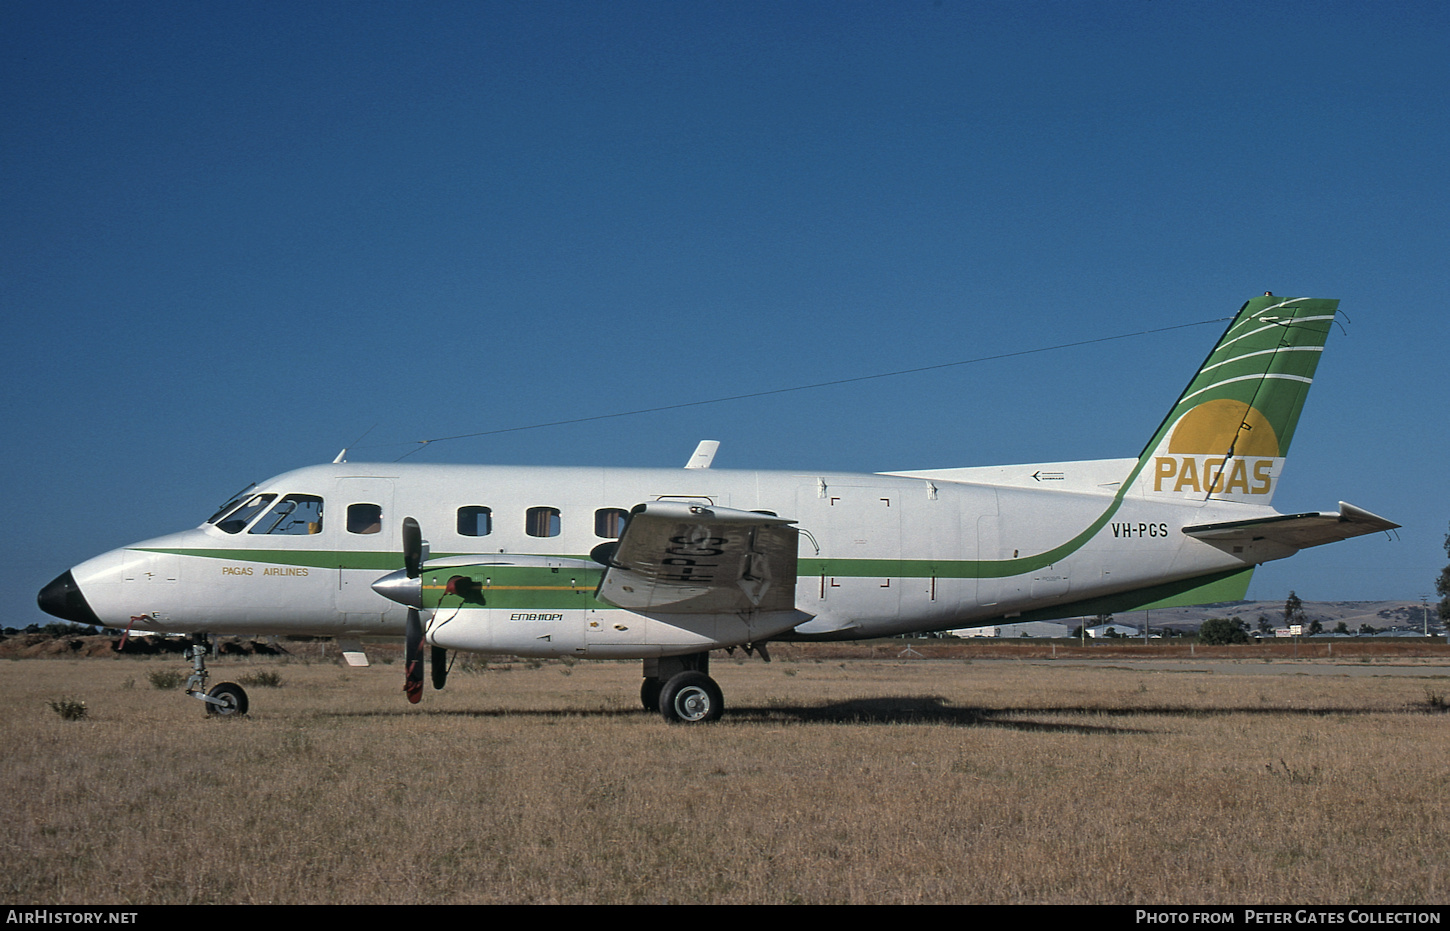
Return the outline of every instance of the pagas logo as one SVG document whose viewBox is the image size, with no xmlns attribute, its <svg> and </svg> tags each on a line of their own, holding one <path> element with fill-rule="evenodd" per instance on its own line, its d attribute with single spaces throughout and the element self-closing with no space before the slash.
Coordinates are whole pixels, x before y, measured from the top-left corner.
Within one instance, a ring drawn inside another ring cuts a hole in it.
<svg viewBox="0 0 1450 931">
<path fill-rule="evenodd" d="M 1154 491 L 1265 495 L 1272 489 L 1274 464 L 1280 455 L 1279 442 L 1273 428 L 1260 412 L 1245 402 L 1220 398 L 1198 405 L 1182 417 L 1175 426 L 1167 444 L 1166 454 L 1154 457 Z"/>
</svg>

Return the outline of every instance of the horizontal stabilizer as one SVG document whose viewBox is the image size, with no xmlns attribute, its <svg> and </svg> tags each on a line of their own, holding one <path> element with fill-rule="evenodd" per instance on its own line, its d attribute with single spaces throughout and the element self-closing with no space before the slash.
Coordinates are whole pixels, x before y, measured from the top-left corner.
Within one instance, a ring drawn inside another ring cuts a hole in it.
<svg viewBox="0 0 1450 931">
<path fill-rule="evenodd" d="M 793 611 L 797 563 L 797 531 L 791 521 L 768 514 L 684 503 L 655 501 L 633 507 L 617 547 L 604 558 L 608 567 L 595 596 L 600 600 L 625 609 L 697 614 L 717 613 Z"/>
<path fill-rule="evenodd" d="M 1400 525 L 1341 501 L 1339 512 L 1314 512 L 1183 527 L 1184 534 L 1216 545 L 1253 543 L 1264 540 L 1299 549 L 1335 542 L 1364 534 L 1397 529 Z"/>
</svg>

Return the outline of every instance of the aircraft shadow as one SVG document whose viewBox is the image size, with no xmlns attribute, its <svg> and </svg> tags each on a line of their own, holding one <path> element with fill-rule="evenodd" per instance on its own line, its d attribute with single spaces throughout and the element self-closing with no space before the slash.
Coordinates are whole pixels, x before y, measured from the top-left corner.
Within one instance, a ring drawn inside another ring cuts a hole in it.
<svg viewBox="0 0 1450 931">
<path fill-rule="evenodd" d="M 727 707 L 727 714 L 732 721 L 752 720 L 764 723 L 871 724 L 889 725 L 904 724 L 928 724 L 961 727 L 994 727 L 1026 732 L 1116 734 L 1145 733 L 1149 731 L 1094 721 L 1061 722 L 1026 720 L 1024 716 L 1041 712 L 1036 709 L 1003 708 L 951 705 L 939 696 L 911 696 L 854 699 L 812 706 Z"/>
<path fill-rule="evenodd" d="M 1012 716 L 1041 712 L 1033 709 L 988 709 L 951 706 L 936 697 L 862 699 L 817 706 L 727 706 L 723 723 L 792 724 L 853 724 L 876 725 L 927 724 L 966 727 L 997 727 L 1029 732 L 1101 733 L 1106 734 L 1151 733 L 1147 730 L 1094 723 L 1013 720 Z M 642 709 L 533 709 L 405 710 L 378 712 L 327 712 L 322 716 L 358 718 L 401 717 L 419 713 L 460 718 L 525 718 L 552 719 L 571 717 L 586 719 L 642 718 L 658 721 L 659 714 Z"/>
<path fill-rule="evenodd" d="M 939 696 L 907 696 L 854 699 L 818 705 L 727 705 L 724 723 L 801 724 L 860 724 L 875 725 L 930 724 L 960 727 L 987 727 L 1038 733 L 1137 734 L 1156 732 L 1153 728 L 1107 723 L 1109 719 L 1162 717 L 1213 718 L 1240 715 L 1293 718 L 1385 713 L 1384 709 L 1349 707 L 1280 708 L 1256 706 L 1195 707 L 1151 704 L 1134 708 L 1098 705 L 1066 705 L 1027 707 L 952 706 Z M 423 709 L 388 711 L 324 712 L 327 717 L 375 718 L 423 714 L 465 718 L 560 718 L 603 719 L 641 717 L 657 719 L 657 714 L 640 709 Z M 1076 721 L 1043 721 L 1036 718 L 1058 715 L 1084 719 Z M 1404 713 L 1425 714 L 1425 709 L 1406 707 Z"/>
<path fill-rule="evenodd" d="M 920 723 L 972 727 L 994 727 L 1030 732 L 1123 733 L 1150 733 L 1154 729 L 1107 723 L 1111 719 L 1163 717 L 1212 718 L 1239 715 L 1270 717 L 1313 717 L 1383 713 L 1383 709 L 1350 707 L 1280 708 L 1257 706 L 1229 706 L 1210 708 L 1192 706 L 1148 705 L 1132 708 L 1102 705 L 1063 705 L 1028 707 L 953 706 L 938 696 L 858 699 L 816 706 L 729 707 L 726 714 L 733 720 L 788 721 L 795 723 L 874 723 L 885 724 Z M 1042 721 L 1035 718 L 1060 715 L 1086 719 L 1079 721 Z M 1420 713 L 1421 709 L 1406 708 L 1409 712 Z"/>
</svg>

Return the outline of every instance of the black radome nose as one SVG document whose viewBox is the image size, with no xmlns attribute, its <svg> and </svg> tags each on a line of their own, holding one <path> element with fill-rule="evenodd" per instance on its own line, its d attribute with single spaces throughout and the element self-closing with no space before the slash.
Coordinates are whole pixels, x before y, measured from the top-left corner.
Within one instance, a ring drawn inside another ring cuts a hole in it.
<svg viewBox="0 0 1450 931">
<path fill-rule="evenodd" d="M 37 597 L 39 607 L 48 614 L 75 623 L 103 626 L 89 605 L 74 579 L 71 572 L 67 571 L 42 588 Z"/>
</svg>

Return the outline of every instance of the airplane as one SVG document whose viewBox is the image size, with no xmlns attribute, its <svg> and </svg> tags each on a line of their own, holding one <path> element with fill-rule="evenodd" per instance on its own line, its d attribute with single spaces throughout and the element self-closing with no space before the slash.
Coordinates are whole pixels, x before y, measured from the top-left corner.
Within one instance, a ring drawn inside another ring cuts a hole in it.
<svg viewBox="0 0 1450 931">
<path fill-rule="evenodd" d="M 1137 458 L 856 474 L 819 471 L 736 471 L 711 468 L 718 442 L 704 440 L 683 469 L 541 468 L 432 464 L 334 462 L 290 471 L 240 492 L 198 527 L 115 549 L 73 567 L 39 591 L 40 608 L 72 623 L 194 635 L 187 691 L 215 715 L 246 714 L 250 705 L 242 686 L 225 681 L 208 690 L 205 660 L 214 634 L 299 634 L 337 637 L 355 663 L 361 638 L 404 637 L 406 697 L 421 699 L 425 653 L 430 654 L 435 688 L 445 686 L 447 652 L 642 660 L 641 704 L 670 722 L 693 724 L 720 719 L 724 694 L 709 673 L 710 652 L 740 648 L 768 659 L 770 641 L 856 640 L 1003 621 L 1041 620 L 1243 599 L 1254 567 L 1310 547 L 1400 526 L 1342 501 L 1336 511 L 1280 514 L 1269 506 L 1339 301 L 1266 295 L 1246 301 Z"/>
</svg>

